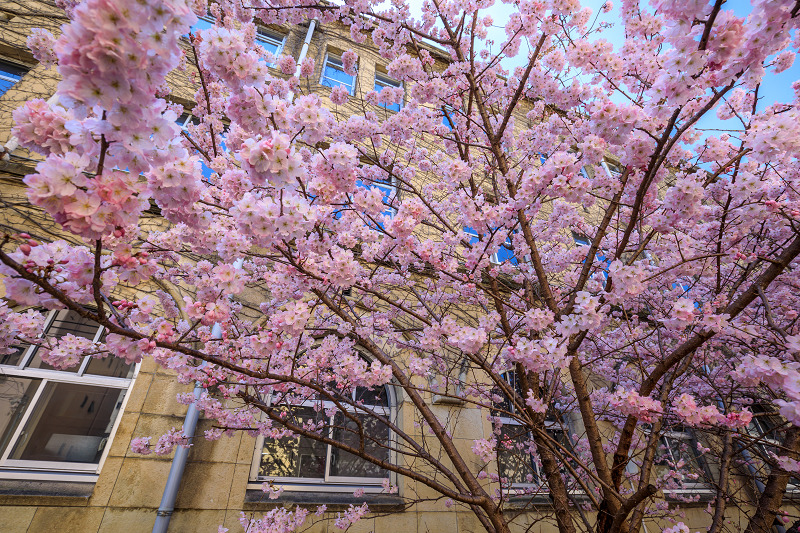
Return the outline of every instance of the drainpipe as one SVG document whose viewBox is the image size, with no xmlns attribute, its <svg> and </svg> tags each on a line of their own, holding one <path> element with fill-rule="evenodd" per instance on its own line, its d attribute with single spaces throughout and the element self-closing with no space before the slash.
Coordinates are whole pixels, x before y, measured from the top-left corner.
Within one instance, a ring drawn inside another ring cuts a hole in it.
<svg viewBox="0 0 800 533">
<path fill-rule="evenodd" d="M 178 445 L 175 452 L 153 528 L 151 533 L 166 533 L 173 513 L 178 492 L 188 457 L 190 448 Z M 204 389 L 198 381 L 195 386 L 193 392 L 194 400 L 188 407 L 183 426 L 185 437 L 190 443 L 194 436 L 199 416 L 199 410 L 197 403 Z M 219 323 L 215 323 L 212 328 L 211 339 L 222 340 L 222 331 Z M 240 258 L 234 262 L 234 268 L 241 268 L 244 260 Z M 206 366 L 203 362 L 200 367 Z"/>
<path fill-rule="evenodd" d="M 155 521 L 152 533 L 166 533 L 173 513 L 176 500 L 189 453 L 191 447 L 178 445 L 176 449 Z M 193 439 L 199 417 L 199 410 L 197 403 L 204 389 L 198 382 L 193 389 L 194 400 L 188 407 L 183 426 L 184 436 L 190 443 Z M 221 326 L 216 322 L 212 328 L 211 339 L 222 339 Z M 201 367 L 206 365 L 202 363 Z"/>
<path fill-rule="evenodd" d="M 298 58 L 296 62 L 297 64 L 295 76 L 299 78 L 301 70 L 301 66 L 306 57 L 309 47 L 310 42 L 314 33 L 317 23 L 317 19 L 312 19 L 309 23 L 308 29 Z M 294 97 L 294 93 L 290 91 L 287 100 L 292 101 Z"/>
<path fill-rule="evenodd" d="M 152 533 L 166 533 L 170 522 L 181 481 L 189 453 L 189 447 L 178 446 L 174 456 Z M 184 430 L 184 437 L 190 440 L 193 438 L 199 416 L 199 410 L 195 402 L 199 399 L 204 388 L 197 383 L 194 390 L 194 402 L 189 405 L 183 426 Z M 310 43 L 318 20 L 311 19 L 297 63 L 295 77 L 300 75 L 301 65 L 307 55 Z M 212 339 L 222 339 L 220 324 L 214 324 L 212 331 Z M 242 259 L 237 259 L 233 265 L 237 268 L 241 268 Z M 289 99 L 293 99 L 294 94 L 290 92 Z"/>
</svg>

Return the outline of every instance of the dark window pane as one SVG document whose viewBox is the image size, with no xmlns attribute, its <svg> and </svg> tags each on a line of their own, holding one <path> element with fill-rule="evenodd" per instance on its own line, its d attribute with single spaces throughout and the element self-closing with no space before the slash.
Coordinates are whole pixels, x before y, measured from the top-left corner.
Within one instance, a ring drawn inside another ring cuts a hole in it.
<svg viewBox="0 0 800 533">
<path fill-rule="evenodd" d="M 41 381 L 11 376 L 0 376 L 0 455 L 2 455 L 9 443 L 12 436 L 30 403 Z"/>
<path fill-rule="evenodd" d="M 388 472 L 378 466 L 350 453 L 332 447 L 331 458 L 330 475 L 340 477 L 371 478 L 383 478 L 388 477 Z M 386 447 L 389 441 L 389 430 L 387 426 L 373 417 L 365 415 L 356 415 L 362 425 L 365 440 L 364 445 L 365 453 L 375 458 L 389 461 L 389 451 Z M 341 413 L 337 413 L 334 418 L 333 438 L 337 441 L 355 448 L 360 446 L 359 426 L 352 420 Z"/>
<path fill-rule="evenodd" d="M 355 397 L 356 401 L 361 401 L 365 405 L 388 406 L 388 400 L 386 387 L 382 386 L 372 388 L 358 387 L 356 388 Z"/>
<path fill-rule="evenodd" d="M 132 378 L 135 364 L 129 364 L 122 358 L 110 356 L 100 359 L 96 358 L 91 358 L 84 373 L 88 374 L 112 377 L 125 378 Z"/>
<path fill-rule="evenodd" d="M 10 346 L 11 353 L 4 354 L 0 354 L 0 365 L 11 365 L 15 366 L 18 365 L 22 357 L 29 345 L 15 344 Z"/>
<path fill-rule="evenodd" d="M 47 327 L 46 336 L 58 338 L 68 334 L 70 334 L 92 340 L 94 339 L 99 328 L 98 324 L 82 317 L 74 311 L 63 310 L 59 310 L 51 324 Z M 26 367 L 53 370 L 56 369 L 43 361 L 37 352 Z M 81 365 L 77 365 L 65 370 L 68 371 L 77 372 Z"/>
<path fill-rule="evenodd" d="M 538 471 L 533 464 L 531 456 L 527 449 L 528 434 L 522 426 L 506 424 L 501 428 L 497 446 L 498 458 L 501 477 L 506 478 L 508 483 L 513 484 L 535 483 L 539 481 Z"/>
<path fill-rule="evenodd" d="M 96 387 L 66 383 L 47 383 L 46 388 L 40 399 L 10 457 L 11 459 L 45 461 L 56 461 L 86 463 L 98 463 L 115 420 L 119 413 L 126 390 L 106 387 Z"/>
<path fill-rule="evenodd" d="M 325 475 L 326 452 L 327 446 L 311 439 L 297 436 L 278 439 L 265 438 L 259 471 L 259 475 L 263 477 L 294 477 L 323 479 Z M 317 413 L 313 408 L 305 407 L 301 408 L 294 408 L 293 422 L 301 424 L 311 420 L 320 421 L 324 416 L 324 412 Z"/>
</svg>

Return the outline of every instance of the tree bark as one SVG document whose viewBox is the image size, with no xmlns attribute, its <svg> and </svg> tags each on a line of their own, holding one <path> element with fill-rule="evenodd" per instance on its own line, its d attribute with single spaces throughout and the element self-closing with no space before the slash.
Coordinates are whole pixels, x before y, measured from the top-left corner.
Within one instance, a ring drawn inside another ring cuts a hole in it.
<svg viewBox="0 0 800 533">
<path fill-rule="evenodd" d="M 765 484 L 765 488 L 759 499 L 758 505 L 755 513 L 748 524 L 745 533 L 770 533 L 783 499 L 786 488 L 791 477 L 790 473 L 774 465 Z M 800 451 L 800 427 L 791 427 L 787 432 L 786 440 L 783 445 L 785 451 L 788 451 L 791 458 L 796 460 Z"/>
</svg>

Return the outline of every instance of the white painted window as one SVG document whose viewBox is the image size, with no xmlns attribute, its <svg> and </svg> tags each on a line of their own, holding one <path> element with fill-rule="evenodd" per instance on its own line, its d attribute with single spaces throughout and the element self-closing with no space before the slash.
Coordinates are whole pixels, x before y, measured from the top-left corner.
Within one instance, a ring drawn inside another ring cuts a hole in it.
<svg viewBox="0 0 800 533">
<path fill-rule="evenodd" d="M 331 53 L 327 53 L 324 61 L 320 82 L 321 85 L 332 87 L 343 86 L 347 88 L 349 94 L 354 94 L 355 77 L 345 72 L 342 60 L 340 56 Z"/>
<path fill-rule="evenodd" d="M 135 366 L 113 356 L 98 358 L 86 356 L 78 366 L 65 370 L 58 370 L 44 362 L 40 356 L 40 347 L 20 344 L 14 352 L 0 356 L 0 475 L 18 472 L 44 471 L 96 474 L 105 455 L 135 373 Z M 69 333 L 98 342 L 105 332 L 102 327 L 82 317 L 75 311 L 59 310 L 49 312 L 42 336 L 60 337 Z"/>
<path fill-rule="evenodd" d="M 384 480 L 391 479 L 390 472 L 366 460 L 330 445 L 303 436 L 293 436 L 279 439 L 259 437 L 251 472 L 251 482 L 256 483 L 270 482 L 287 490 L 302 491 L 347 492 L 362 488 L 367 492 L 382 492 Z M 349 396 L 355 402 L 361 402 L 365 409 L 342 403 L 346 410 L 329 415 L 334 407 L 334 402 L 311 399 L 285 408 L 295 423 L 315 422 L 322 425 L 322 431 L 335 441 L 358 447 L 360 440 L 358 425 L 350 417 L 358 419 L 364 429 L 366 454 L 391 462 L 392 458 L 388 445 L 392 440 L 392 434 L 388 426 L 367 411 L 391 419 L 393 402 L 390 387 L 378 387 L 371 389 L 356 387 Z"/>
</svg>

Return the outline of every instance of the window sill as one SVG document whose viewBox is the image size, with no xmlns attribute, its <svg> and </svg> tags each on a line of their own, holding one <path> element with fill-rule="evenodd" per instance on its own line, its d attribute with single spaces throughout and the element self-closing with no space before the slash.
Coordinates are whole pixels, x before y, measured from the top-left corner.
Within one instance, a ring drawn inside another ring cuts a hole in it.
<svg viewBox="0 0 800 533">
<path fill-rule="evenodd" d="M 346 510 L 351 504 L 356 506 L 367 503 L 371 511 L 378 511 L 387 512 L 404 510 L 406 506 L 404 499 L 397 495 L 391 494 L 365 494 L 357 498 L 351 493 L 292 491 L 284 491 L 277 499 L 269 499 L 269 495 L 258 489 L 247 489 L 245 497 L 244 510 L 259 510 L 272 508 L 285 505 L 295 505 L 313 507 L 326 504 L 328 511 L 339 511 Z"/>
<path fill-rule="evenodd" d="M 505 511 L 518 511 L 528 509 L 535 510 L 536 507 L 544 505 L 548 506 L 552 506 L 552 500 L 548 491 L 543 491 L 538 493 L 528 494 L 505 495 L 507 498 L 503 505 Z M 580 503 L 589 500 L 582 491 L 573 491 L 570 494 L 572 500 Z"/>
<path fill-rule="evenodd" d="M 0 479 L 0 504 L 6 505 L 57 506 L 76 506 L 87 505 L 95 487 L 95 482 L 58 481 L 18 480 L 8 479 Z"/>
</svg>

